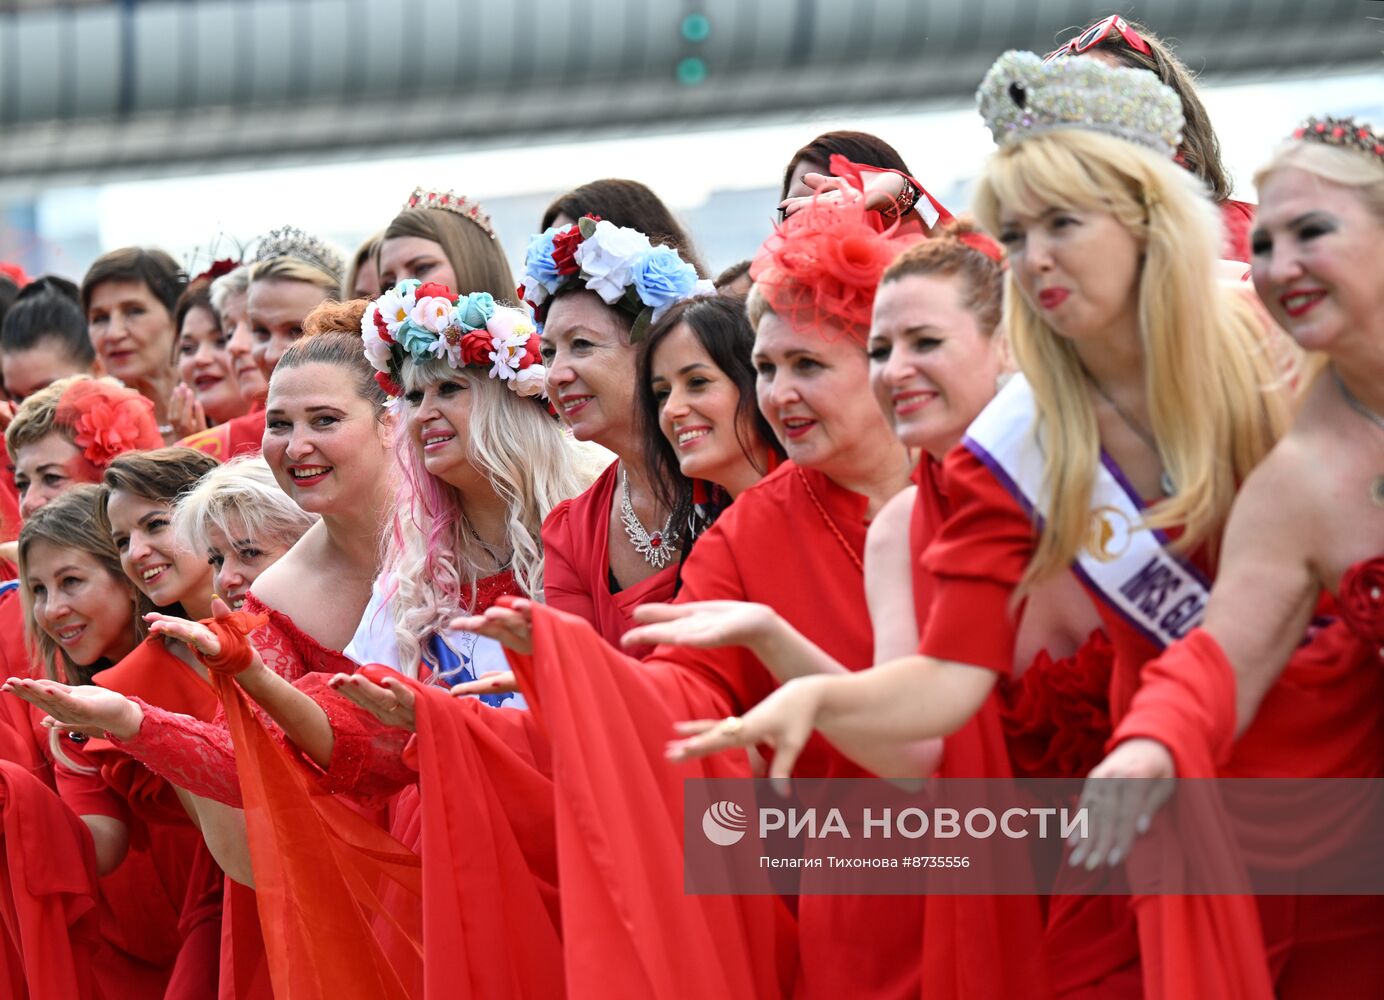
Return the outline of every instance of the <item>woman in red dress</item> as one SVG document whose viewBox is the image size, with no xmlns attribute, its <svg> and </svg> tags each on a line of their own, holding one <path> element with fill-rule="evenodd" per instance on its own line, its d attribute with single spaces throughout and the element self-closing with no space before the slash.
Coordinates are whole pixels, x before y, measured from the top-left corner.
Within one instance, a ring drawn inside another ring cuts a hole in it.
<svg viewBox="0 0 1384 1000">
<path fill-rule="evenodd" d="M 944 464 L 951 515 L 925 553 L 923 569 L 933 577 L 932 608 L 919 653 L 850 677 L 815 677 L 786 687 L 739 724 L 717 728 L 702 745 L 743 745 L 768 738 L 790 762 L 815 726 L 833 740 L 912 740 L 954 733 L 984 705 L 1000 677 L 1011 675 L 1038 588 L 1074 570 L 1094 602 L 1117 656 L 1109 694 L 1114 719 L 1126 712 L 1141 666 L 1195 616 L 1196 602 L 1158 609 L 1162 589 L 1141 602 L 1121 601 L 1121 583 L 1152 565 L 1192 595 L 1205 586 L 1206 546 L 1217 538 L 1235 490 L 1286 423 L 1286 402 L 1267 389 L 1277 378 L 1250 321 L 1214 287 L 1217 230 L 1207 205 L 1169 161 L 1182 125 L 1178 97 L 1145 74 L 1076 59 L 1045 64 L 1032 54 L 1010 53 L 995 64 L 980 91 L 981 110 L 1000 144 L 978 191 L 979 215 L 1010 250 L 1011 276 L 1007 325 L 1023 375 L 1010 381 Z M 1051 985 L 1064 994 L 1123 983 L 1131 955 L 1107 948 Z M 1032 512 L 1043 516 L 1036 535 Z"/>
<path fill-rule="evenodd" d="M 53 854 L 23 855 L 24 836 L 6 836 L 10 870 L 51 871 L 97 905 L 94 933 L 73 921 L 70 941 L 50 940 L 41 947 L 30 938 L 33 927 L 13 927 L 23 942 L 20 950 L 30 967 L 29 982 L 35 996 L 44 995 L 34 975 L 53 976 L 88 962 L 98 996 L 168 996 L 201 997 L 215 980 L 215 922 L 206 925 L 193 910 L 201 840 L 177 800 L 146 771 L 83 732 L 70 739 L 55 725 L 46 746 L 54 760 L 57 796 L 90 830 L 83 853 L 93 852 L 88 860 L 64 850 L 62 841 L 49 846 Z M 20 553 L 30 630 L 51 681 L 11 677 L 3 689 L 42 705 L 50 690 L 70 690 L 75 697 L 100 696 L 90 679 L 113 661 L 124 662 L 136 654 L 138 612 L 150 607 L 122 569 L 122 561 L 108 531 L 98 525 L 102 488 L 84 485 L 69 490 L 29 518 L 21 537 Z M 28 806 L 50 816 L 53 807 L 44 797 L 31 795 Z M 99 880 L 86 884 L 81 875 L 88 867 Z M 6 777 L 11 795 L 17 791 L 12 775 Z"/>
<path fill-rule="evenodd" d="M 553 745 L 569 994 L 766 996 L 792 993 L 798 974 L 791 931 L 774 898 L 685 896 L 681 846 L 683 777 L 748 775 L 745 758 L 671 769 L 661 762 L 666 733 L 675 720 L 755 704 L 780 681 L 746 651 L 661 647 L 640 662 L 613 652 L 588 625 L 557 611 L 531 605 L 532 638 L 510 636 L 515 670 Z M 678 601 L 750 599 L 772 604 L 795 626 L 846 662 L 868 662 L 871 641 L 860 570 L 866 521 L 907 483 L 910 460 L 869 395 L 863 345 L 877 276 L 908 240 L 890 238 L 856 201 L 793 214 L 755 263 L 760 292 L 750 300 L 759 406 L 791 459 L 741 494 L 700 538 L 682 567 Z M 916 996 L 917 976 L 899 956 L 917 949 L 920 909 L 915 901 L 846 898 L 801 900 L 801 983 L 809 995 Z M 819 743 L 803 770 L 813 775 L 862 773 Z M 832 248 L 846 243 L 863 268 L 843 273 L 831 268 Z M 600 816 L 642 816 L 639 828 Z"/>
<path fill-rule="evenodd" d="M 172 405 L 176 423 L 186 422 L 203 428 L 221 425 L 248 412 L 256 400 L 246 397 L 234 369 L 234 362 L 227 348 L 227 337 L 222 320 L 213 307 L 211 295 L 211 277 L 202 276 L 191 282 L 179 299 L 173 312 L 178 333 L 174 343 L 174 360 L 181 381 L 174 391 Z"/>
<path fill-rule="evenodd" d="M 1291 430 L 1246 482 L 1232 510 L 1220 567 L 1203 626 L 1145 668 L 1144 683 L 1114 737 L 1115 748 L 1092 778 L 1165 778 L 1179 776 L 1379 778 L 1384 772 L 1384 681 L 1379 670 L 1384 623 L 1380 554 L 1384 549 L 1384 477 L 1379 471 L 1384 422 L 1379 387 L 1384 376 L 1384 337 L 1378 281 L 1359 265 L 1384 249 L 1384 137 L 1351 119 L 1308 120 L 1256 176 L 1262 202 L 1254 236 L 1255 289 L 1277 322 L 1303 347 L 1322 357 Z M 1369 996 L 1380 982 L 1384 913 L 1377 897 L 1335 900 L 1260 900 L 1276 996 Z M 1132 783 L 1113 809 L 1108 798 L 1092 795 L 1091 806 L 1110 832 L 1091 849 L 1091 864 L 1107 863 L 1129 853 L 1134 830 L 1144 826 L 1161 800 L 1148 781 Z M 1308 630 L 1323 608 L 1322 594 L 1334 598 L 1335 621 Z M 1331 819 L 1320 829 L 1295 833 L 1329 841 Z"/>
</svg>

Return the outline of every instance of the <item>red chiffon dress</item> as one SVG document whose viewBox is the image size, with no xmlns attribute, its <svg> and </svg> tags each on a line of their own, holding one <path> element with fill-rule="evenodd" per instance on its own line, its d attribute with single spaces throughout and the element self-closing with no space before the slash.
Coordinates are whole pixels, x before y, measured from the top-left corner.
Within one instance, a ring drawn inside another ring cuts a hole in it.
<svg viewBox="0 0 1384 1000">
<path fill-rule="evenodd" d="M 922 993 L 926 998 L 1038 998 L 1059 995 L 1138 996 L 1133 926 L 1125 903 L 1105 897 L 955 896 L 933 893 L 927 897 L 922 952 Z M 1110 731 L 1107 697 L 1114 651 L 1104 633 L 1097 630 L 1072 657 L 1055 659 L 1041 652 L 1018 680 L 1004 676 L 979 710 L 960 730 L 945 739 L 939 778 L 1080 778 L 1099 760 Z M 913 587 L 920 634 L 924 634 L 939 592 L 949 581 L 935 574 L 928 550 L 967 492 L 964 487 L 949 491 L 940 464 L 925 459 L 915 474 L 918 487 L 909 547 L 915 555 Z M 1094 971 L 1084 956 L 1087 951 L 1108 952 L 1108 966 Z M 1013 624 L 1007 608 L 996 609 L 1002 620 L 993 627 L 1002 630 Z M 980 616 L 969 618 L 973 631 L 982 632 Z"/>
<path fill-rule="evenodd" d="M 530 706 L 552 743 L 568 992 L 570 996 L 918 997 L 922 900 L 910 897 L 803 896 L 798 900 L 799 960 L 793 962 L 791 922 L 777 897 L 686 896 L 683 885 L 683 780 L 698 777 L 748 777 L 746 756 L 725 754 L 674 767 L 663 758 L 675 721 L 744 713 L 778 686 L 772 675 L 745 649 L 660 647 L 641 662 L 614 650 L 584 623 L 548 608 L 536 608 L 532 657 L 511 656 Z M 862 569 L 866 501 L 818 473 L 786 462 L 738 499 L 699 540 L 684 564 L 678 602 L 723 599 L 766 603 L 835 659 L 857 669 L 872 661 L 872 636 L 865 605 Z M 860 777 L 865 773 L 815 736 L 795 769 L 798 777 Z"/>
<path fill-rule="evenodd" d="M 1143 684 L 1110 743 L 1147 736 L 1171 748 L 1179 777 L 1379 779 L 1384 773 L 1384 596 L 1384 556 L 1353 565 L 1343 576 L 1336 599 L 1324 594 L 1314 624 L 1240 739 L 1235 741 L 1236 715 L 1234 671 L 1211 634 L 1197 629 L 1144 668 Z M 1288 998 L 1330 996 L 1344 1000 L 1376 996 L 1384 975 L 1384 897 L 1258 896 L 1257 900 L 1272 979 L 1272 995 Z M 1340 807 L 1300 809 L 1303 820 L 1291 831 L 1257 830 L 1257 837 L 1291 837 L 1288 849 L 1277 843 L 1275 855 L 1308 858 L 1353 825 L 1355 818 Z M 1185 956 L 1169 955 L 1166 991 L 1169 995 L 1211 996 L 1204 984 L 1232 979 L 1238 970 L 1220 949 L 1195 948 L 1191 957 L 1200 967 L 1184 970 Z M 1200 943 L 1200 935 L 1244 933 L 1240 925 L 1207 927 L 1205 913 L 1186 915 L 1168 906 L 1153 914 L 1166 942 Z M 1252 844 L 1246 851 L 1250 865 L 1257 858 Z"/>
<path fill-rule="evenodd" d="M 960 448 L 947 457 L 945 474 L 955 511 L 923 559 L 939 581 L 921 651 L 932 657 L 984 666 L 1004 674 L 1010 670 L 1016 622 L 1005 612 L 1036 543 L 1030 520 L 982 462 Z M 1236 896 L 1163 896 L 1134 897 L 1145 990 L 1152 997 L 1256 997 L 1270 995 L 1265 939 L 1259 925 L 1259 908 L 1264 912 L 1269 954 L 1281 949 L 1295 931 L 1281 913 L 1283 897 L 1254 900 Z M 1373 720 L 1383 699 L 1370 693 L 1381 680 L 1322 668 L 1323 648 L 1314 643 L 1296 653 L 1280 682 L 1282 695 L 1272 695 L 1220 774 L 1224 776 L 1343 777 L 1377 767 L 1379 726 Z M 1116 655 L 1110 688 L 1110 711 L 1118 731 L 1160 650 L 1102 600 L 1092 595 Z M 1122 945 L 1127 939 L 1121 930 L 1106 947 L 1071 951 L 1076 962 L 1055 985 L 1060 993 L 1102 983 L 1133 958 Z M 1325 900 L 1310 905 L 1311 912 L 1332 925 L 1332 935 L 1342 936 L 1359 916 L 1352 904 Z M 1341 754 L 1304 755 L 1292 749 L 1325 741 L 1354 755 L 1350 768 L 1336 768 Z M 1208 760 L 1186 776 L 1212 777 L 1218 773 Z"/>
<path fill-rule="evenodd" d="M 609 549 L 610 511 L 621 482 L 618 461 L 611 464 L 585 492 L 554 507 L 545 520 L 541 534 L 544 550 L 544 599 L 547 605 L 588 620 L 602 637 L 614 645 L 634 625 L 630 616 L 634 608 L 642 604 L 667 602 L 673 598 L 677 569 L 673 564 L 630 587 L 612 593 L 610 582 Z M 638 656 L 648 650 L 634 650 Z"/>
</svg>

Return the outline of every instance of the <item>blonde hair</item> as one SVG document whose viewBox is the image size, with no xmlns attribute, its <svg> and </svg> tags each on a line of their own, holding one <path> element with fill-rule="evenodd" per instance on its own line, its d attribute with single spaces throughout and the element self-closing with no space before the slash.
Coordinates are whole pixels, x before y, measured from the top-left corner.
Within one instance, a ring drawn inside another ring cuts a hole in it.
<svg viewBox="0 0 1384 1000">
<path fill-rule="evenodd" d="M 46 677 L 70 684 L 89 684 L 93 665 L 77 665 L 39 625 L 36 618 L 28 562 L 32 546 L 42 541 L 55 547 L 87 553 L 114 579 L 130 592 L 132 613 L 131 632 L 138 640 L 144 637 L 143 614 L 154 608 L 127 577 L 121 565 L 119 553 L 97 514 L 104 492 L 97 484 L 83 484 L 71 488 L 30 515 L 25 521 L 19 535 L 17 562 L 21 582 L 20 595 L 31 660 L 42 665 Z"/>
<path fill-rule="evenodd" d="M 75 444 L 73 430 L 69 427 L 58 425 L 56 416 L 59 402 L 67 388 L 80 381 L 91 379 L 86 375 L 73 375 L 56 381 L 28 396 L 19 407 L 5 432 L 5 444 L 11 460 L 15 459 L 20 448 L 37 443 L 54 432 L 60 433 L 71 443 Z"/>
<path fill-rule="evenodd" d="M 242 264 L 231 271 L 216 278 L 211 282 L 210 295 L 212 306 L 218 317 L 222 315 L 226 300 L 233 295 L 242 295 L 247 293 L 251 278 L 252 265 Z"/>
<path fill-rule="evenodd" d="M 583 467 L 576 448 L 538 400 L 516 396 L 501 380 L 491 379 L 479 370 L 451 368 L 443 359 L 418 363 L 406 358 L 401 375 L 406 393 L 448 380 L 464 382 L 471 397 L 466 444 L 468 460 L 507 505 L 507 538 L 513 553 L 510 566 L 519 589 L 535 599 L 542 600 L 543 554 L 539 529 L 553 506 L 586 490 L 594 476 Z M 386 543 L 382 572 L 390 581 L 388 595 L 399 652 L 400 670 L 415 677 L 423 638 L 446 629 L 450 619 L 473 608 L 479 572 L 487 557 L 455 489 L 427 472 L 407 433 L 396 433 L 397 457 L 404 473 L 404 487 Z"/>
<path fill-rule="evenodd" d="M 1384 224 L 1384 161 L 1358 151 L 1329 146 L 1315 141 L 1289 140 L 1278 147 L 1269 161 L 1254 174 L 1254 183 L 1260 190 L 1273 174 L 1285 169 L 1297 169 L 1331 183 L 1354 190 L 1373 214 Z"/>
<path fill-rule="evenodd" d="M 1182 527 L 1177 544 L 1183 551 L 1218 538 L 1239 484 L 1287 428 L 1290 410 L 1283 376 L 1246 301 L 1218 286 L 1214 272 L 1221 242 L 1218 214 L 1194 176 L 1140 146 L 1093 132 L 1072 129 L 1035 136 L 995 154 L 988 163 L 975 195 L 976 215 L 992 233 L 999 232 L 1001 209 L 1034 211 L 1053 205 L 1110 214 L 1137 239 L 1142 251 L 1138 291 L 1138 324 L 1153 433 L 1163 462 L 1178 491 L 1149 508 L 1144 525 L 1151 528 Z M 1087 377 L 1073 344 L 1058 334 L 1017 291 L 1012 271 L 1006 283 L 1005 322 L 1019 366 L 1033 388 L 1046 458 L 1045 485 L 1049 514 L 1022 583 L 1021 591 L 1069 567 L 1089 535 L 1089 508 L 1101 447 L 1095 411 L 1088 395 Z"/>
<path fill-rule="evenodd" d="M 322 289 L 329 300 L 338 300 L 340 296 L 342 275 L 328 271 L 295 257 L 282 256 L 268 259 L 254 264 L 250 272 L 249 283 L 274 280 L 303 282 Z"/>
<path fill-rule="evenodd" d="M 286 548 L 296 542 L 319 517 L 298 507 L 278 485 L 266 461 L 258 455 L 240 457 L 205 472 L 193 487 L 174 500 L 173 525 L 179 544 L 194 552 L 209 549 L 208 532 L 214 526 L 230 539 L 239 531 L 261 542 L 270 540 Z M 238 521 L 238 527 L 232 530 L 231 519 Z"/>
</svg>

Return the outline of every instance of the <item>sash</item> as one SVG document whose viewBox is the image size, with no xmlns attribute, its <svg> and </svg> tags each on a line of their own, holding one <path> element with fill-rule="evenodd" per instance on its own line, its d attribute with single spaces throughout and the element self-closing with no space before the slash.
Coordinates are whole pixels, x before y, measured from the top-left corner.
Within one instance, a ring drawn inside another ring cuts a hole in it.
<svg viewBox="0 0 1384 1000">
<path fill-rule="evenodd" d="M 1072 569 L 1099 598 L 1160 649 L 1181 638 L 1201 623 L 1210 590 L 1209 581 L 1194 567 L 1172 552 L 1166 532 L 1143 527 L 1142 501 L 1110 456 L 1102 450 L 1093 488 L 1090 533 Z M 971 425 L 962 442 L 1037 523 L 1041 532 L 1049 501 L 1044 486 L 1045 462 L 1037 435 L 1037 409 L 1031 388 L 1023 376 L 1015 373 Z"/>
</svg>

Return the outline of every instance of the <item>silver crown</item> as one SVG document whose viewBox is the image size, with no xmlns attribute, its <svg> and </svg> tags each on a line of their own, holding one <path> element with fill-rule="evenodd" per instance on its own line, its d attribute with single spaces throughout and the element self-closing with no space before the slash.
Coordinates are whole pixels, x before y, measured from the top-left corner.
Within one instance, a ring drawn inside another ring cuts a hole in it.
<svg viewBox="0 0 1384 1000">
<path fill-rule="evenodd" d="M 1040 132 L 1074 128 L 1102 132 L 1148 147 L 1171 159 L 1181 144 L 1184 119 L 1181 102 L 1176 93 L 1147 70 L 1109 66 L 1093 58 L 1065 58 L 1046 63 L 1035 53 L 1012 50 L 1001 56 L 987 73 L 977 92 L 978 109 L 999 147 L 1004 148 Z"/>
<path fill-rule="evenodd" d="M 341 254 L 329 244 L 295 227 L 286 226 L 273 230 L 261 239 L 255 253 L 254 262 L 259 263 L 272 259 L 286 257 L 302 261 L 341 281 L 345 269 L 345 263 Z"/>
<path fill-rule="evenodd" d="M 441 192 L 420 187 L 416 187 L 403 206 L 404 210 L 420 208 L 428 208 L 446 211 L 462 216 L 476 223 L 492 240 L 496 238 L 490 217 L 479 205 L 466 197 L 451 190 Z"/>
</svg>

